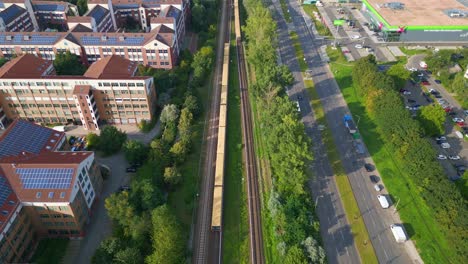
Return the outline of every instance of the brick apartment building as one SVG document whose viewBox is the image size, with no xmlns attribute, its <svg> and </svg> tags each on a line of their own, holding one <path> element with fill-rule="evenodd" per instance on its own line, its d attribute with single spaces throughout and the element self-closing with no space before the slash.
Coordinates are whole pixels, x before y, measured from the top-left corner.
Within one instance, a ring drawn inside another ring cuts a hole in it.
<svg viewBox="0 0 468 264">
<path fill-rule="evenodd" d="M 125 58 L 154 68 L 171 69 L 175 65 L 185 34 L 187 21 L 189 14 L 189 2 L 184 0 L 92 0 L 88 2 L 88 12 L 83 16 L 66 16 L 71 12 L 75 12 L 76 7 L 64 2 L 19 0 L 4 0 L 3 5 L 0 4 L 0 33 L 3 28 L 6 33 L 0 34 L 0 56 L 8 59 L 26 53 L 33 54 L 47 60 L 54 60 L 57 53 L 68 50 L 80 57 L 84 64 L 89 64 L 107 55 L 117 55 Z M 143 29 L 140 33 L 125 32 L 125 26 L 130 20 L 137 24 Z M 52 24 L 63 28 L 67 32 L 42 32 Z"/>
<path fill-rule="evenodd" d="M 19 118 L 43 124 L 50 123 L 67 123 L 74 122 L 89 130 L 98 130 L 102 124 L 135 124 L 143 120 L 151 120 L 156 107 L 156 94 L 152 77 L 144 76 L 137 76 L 137 63 L 114 55 L 105 57 L 92 64 L 82 76 L 56 76 L 51 61 L 42 59 L 30 54 L 25 54 L 13 59 L 0 68 L 0 105 L 5 117 L 0 117 L 0 127 L 4 127 L 11 121 Z"/>
<path fill-rule="evenodd" d="M 65 134 L 22 120 L 15 120 L 0 138 L 0 263 L 12 263 L 27 262 L 31 257 L 40 239 L 46 237 L 81 237 L 85 235 L 86 225 L 89 221 L 93 205 L 98 198 L 102 188 L 102 178 L 98 167 L 95 162 L 93 152 L 82 152 L 60 151 L 67 148 Z"/>
</svg>

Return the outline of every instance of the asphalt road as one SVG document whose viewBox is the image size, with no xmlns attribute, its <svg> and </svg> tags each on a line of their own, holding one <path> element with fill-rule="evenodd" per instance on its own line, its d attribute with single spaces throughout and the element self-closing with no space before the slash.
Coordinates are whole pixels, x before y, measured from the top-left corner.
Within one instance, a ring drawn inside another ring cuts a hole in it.
<svg viewBox="0 0 468 264">
<path fill-rule="evenodd" d="M 412 246 L 411 242 L 400 244 L 396 243 L 394 238 L 389 228 L 390 224 L 398 223 L 398 215 L 393 213 L 393 209 L 387 210 L 381 208 L 376 197 L 378 193 L 373 189 L 373 185 L 368 178 L 370 174 L 365 171 L 363 167 L 364 163 L 373 163 L 366 148 L 363 155 L 358 155 L 353 145 L 353 140 L 344 126 L 342 120 L 344 115 L 350 112 L 338 86 L 327 64 L 322 62 L 318 54 L 318 47 L 315 45 L 313 33 L 306 28 L 304 21 L 301 15 L 300 8 L 296 1 L 289 1 L 289 8 L 293 22 L 289 28 L 295 30 L 303 47 L 305 56 L 312 74 L 313 80 L 324 109 L 327 122 L 330 128 L 346 173 L 349 179 L 361 212 L 361 216 L 366 224 L 369 234 L 377 256 L 380 263 L 410 263 L 415 259 L 420 259 Z M 330 217 L 337 217 L 332 210 Z M 357 241 L 354 243 L 364 243 L 364 241 Z M 407 252 L 412 252 L 411 258 Z M 349 259 L 344 262 L 350 263 Z M 303 88 L 301 93 L 305 94 Z M 378 174 L 376 171 L 371 174 Z M 297 72 L 297 69 L 291 69 Z"/>
<path fill-rule="evenodd" d="M 289 38 L 287 25 L 279 10 L 281 10 L 279 2 L 275 0 L 274 5 L 277 12 L 274 12 L 274 17 L 277 22 L 280 56 L 283 64 L 288 66 L 294 75 L 296 82 L 287 92 L 292 100 L 296 100 L 300 95 L 303 99 L 298 101 L 300 105 L 301 112 L 308 136 L 311 137 L 313 144 L 314 161 L 310 169 L 314 172 L 315 178 L 310 183 L 313 198 L 317 206 L 316 211 L 320 221 L 321 234 L 323 239 L 325 249 L 329 263 L 360 263 L 360 259 L 355 248 L 352 234 L 344 212 L 334 179 L 334 175 L 329 162 L 313 112 L 307 98 L 307 93 L 304 88 L 302 77 L 293 46 Z"/>
</svg>

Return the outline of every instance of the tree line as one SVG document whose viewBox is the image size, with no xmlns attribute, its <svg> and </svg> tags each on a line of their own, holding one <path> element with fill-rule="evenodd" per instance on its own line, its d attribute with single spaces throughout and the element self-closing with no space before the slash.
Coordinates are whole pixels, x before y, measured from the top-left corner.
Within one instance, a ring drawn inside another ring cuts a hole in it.
<svg viewBox="0 0 468 264">
<path fill-rule="evenodd" d="M 159 97 L 158 105 L 162 108 L 160 116 L 161 133 L 147 146 L 138 141 L 128 140 L 121 144 L 126 158 L 130 163 L 144 163 L 132 180 L 129 191 L 125 190 L 115 193 L 105 200 L 105 206 L 109 216 L 114 223 L 112 236 L 102 242 L 92 258 L 92 263 L 145 263 L 150 264 L 163 263 L 174 264 L 185 263 L 190 253 L 187 248 L 188 232 L 185 231 L 190 227 L 184 225 L 167 200 L 168 195 L 183 187 L 185 176 L 181 169 L 185 164 L 187 156 L 190 153 L 195 135 L 194 126 L 197 119 L 201 118 L 202 109 L 199 104 L 199 97 L 196 90 L 204 85 L 213 67 L 214 57 L 215 30 L 211 30 L 205 36 L 202 47 L 192 56 L 188 51 L 182 51 L 180 64 L 172 70 L 161 70 L 140 66 L 138 71 L 140 75 L 153 76 L 157 93 Z M 195 193 L 183 195 L 193 197 Z M 190 191 L 195 192 L 195 188 L 189 187 Z M 102 141 L 98 139 L 100 147 Z"/>
<path fill-rule="evenodd" d="M 462 263 L 468 256 L 468 213 L 466 200 L 462 196 L 457 188 L 449 181 L 442 168 L 435 158 L 437 153 L 425 135 L 425 131 L 418 121 L 411 118 L 410 113 L 406 110 L 402 99 L 397 90 L 398 88 L 392 78 L 382 72 L 378 72 L 375 57 L 369 56 L 358 60 L 352 72 L 352 79 L 359 96 L 364 98 L 365 109 L 377 127 L 379 133 L 390 149 L 406 174 L 410 176 L 408 180 L 413 188 L 414 194 L 422 197 L 428 207 L 432 210 L 436 220 L 440 226 L 449 243 L 457 252 L 457 256 L 451 256 L 455 262 Z M 429 107 L 428 112 L 434 111 Z"/>
<path fill-rule="evenodd" d="M 266 144 L 266 150 L 272 172 L 273 188 L 268 194 L 265 208 L 273 223 L 274 249 L 278 259 L 286 263 L 325 263 L 325 253 L 320 244 L 319 223 L 314 214 L 310 195 L 304 188 L 308 178 L 305 172 L 307 163 L 312 159 L 310 152 L 310 141 L 306 134 L 295 105 L 289 99 L 285 92 L 285 87 L 292 84 L 294 78 L 287 67 L 277 65 L 276 50 L 277 46 L 276 25 L 268 9 L 264 7 L 261 1 L 255 0 L 248 0 L 244 2 L 248 16 L 246 23 L 243 29 L 247 39 L 247 59 L 254 72 L 255 80 L 250 89 L 255 99 L 261 136 Z"/>
</svg>

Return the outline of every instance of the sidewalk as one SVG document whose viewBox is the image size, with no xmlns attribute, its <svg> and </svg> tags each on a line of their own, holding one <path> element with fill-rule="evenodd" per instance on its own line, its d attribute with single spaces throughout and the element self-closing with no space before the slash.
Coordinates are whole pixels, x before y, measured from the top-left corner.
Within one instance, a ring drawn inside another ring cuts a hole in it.
<svg viewBox="0 0 468 264">
<path fill-rule="evenodd" d="M 152 130 L 147 133 L 144 133 L 140 131 L 136 124 L 130 125 L 113 125 L 117 128 L 127 133 L 128 139 L 137 140 L 141 141 L 146 144 L 150 143 L 153 138 L 157 136 L 160 131 L 160 122 L 159 120 L 155 125 Z M 98 135 L 100 134 L 100 130 L 94 131 L 85 130 L 82 126 L 67 126 L 66 136 L 84 136 L 92 132 Z"/>
</svg>

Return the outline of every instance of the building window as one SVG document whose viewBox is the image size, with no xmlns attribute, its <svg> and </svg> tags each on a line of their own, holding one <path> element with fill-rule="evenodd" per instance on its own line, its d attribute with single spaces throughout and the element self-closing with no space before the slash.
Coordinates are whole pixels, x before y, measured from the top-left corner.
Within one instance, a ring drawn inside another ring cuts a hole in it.
<svg viewBox="0 0 468 264">
<path fill-rule="evenodd" d="M 60 197 L 61 198 L 65 198 L 65 194 L 67 194 L 65 192 L 61 192 Z"/>
<path fill-rule="evenodd" d="M 42 196 L 41 192 L 37 192 L 36 194 L 36 198 L 41 198 L 41 194 Z"/>
<path fill-rule="evenodd" d="M 48 197 L 49 199 L 50 197 L 50 199 L 54 197 L 54 192 L 49 192 Z"/>
<path fill-rule="evenodd" d="M 51 217 L 47 214 L 40 214 L 40 218 L 49 218 Z"/>
</svg>

